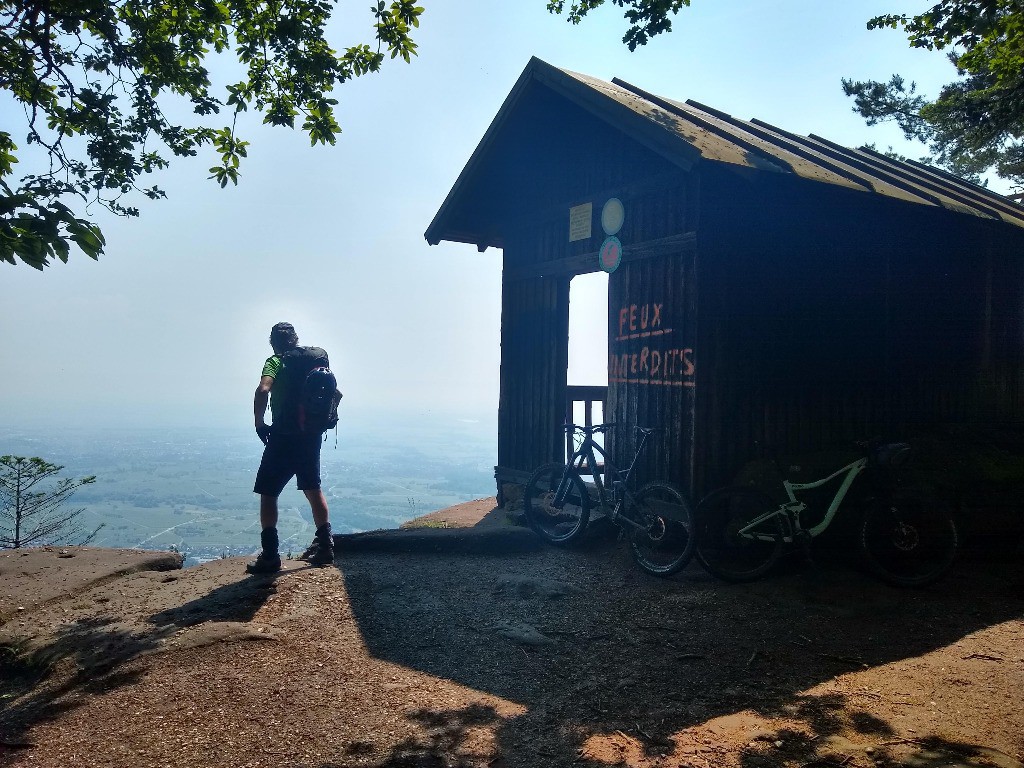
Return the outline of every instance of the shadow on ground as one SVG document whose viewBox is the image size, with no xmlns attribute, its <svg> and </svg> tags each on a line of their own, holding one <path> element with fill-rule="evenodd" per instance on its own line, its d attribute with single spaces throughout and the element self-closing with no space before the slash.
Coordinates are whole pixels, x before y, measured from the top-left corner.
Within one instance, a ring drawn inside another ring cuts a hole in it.
<svg viewBox="0 0 1024 768">
<path fill-rule="evenodd" d="M 210 627 L 205 634 L 213 640 L 228 639 L 245 633 L 247 624 L 276 588 L 276 579 L 264 576 L 247 576 L 237 581 L 217 587 L 200 597 L 154 613 L 140 622 L 119 614 L 121 605 L 102 592 L 118 585 L 99 585 L 84 602 L 103 605 L 103 615 L 69 618 L 41 643 L 27 640 L 0 645 L 0 750 L 22 748 L 25 734 L 35 724 L 54 719 L 86 702 L 89 696 L 136 684 L 143 674 L 142 666 L 126 667 L 131 660 L 162 650 L 179 629 L 206 623 Z M 164 583 L 177 581 L 178 575 L 154 574 L 155 579 Z"/>
<path fill-rule="evenodd" d="M 741 768 L 812 766 L 1020 766 L 1011 758 L 975 745 L 953 743 L 925 729 L 908 739 L 905 724 L 872 706 L 876 691 L 815 688 L 849 672 L 872 670 L 951 646 L 971 634 L 1024 616 L 1019 559 L 992 560 L 987 549 L 964 560 L 944 582 L 923 590 L 899 590 L 877 583 L 831 555 L 811 570 L 795 564 L 772 577 L 750 585 L 724 585 L 693 565 L 674 580 L 657 580 L 637 571 L 621 543 L 598 526 L 578 548 L 562 550 L 543 545 L 529 530 L 504 526 L 490 529 L 426 529 L 339 537 L 338 567 L 361 639 L 373 657 L 523 706 L 523 714 L 503 715 L 489 704 L 432 705 L 386 715 L 407 718 L 411 735 L 387 744 L 354 741 L 322 768 L 430 768 L 434 766 L 517 768 L 629 764 L 715 766 L 737 758 Z M 57 718 L 92 695 L 135 685 L 145 666 L 130 661 L 155 650 L 182 628 L 244 629 L 275 589 L 305 572 L 300 568 L 272 577 L 238 577 L 234 571 L 210 571 L 226 582 L 196 599 L 185 588 L 146 608 L 139 621 L 123 624 L 111 618 L 123 610 L 112 588 L 105 617 L 68 622 L 46 646 L 32 651 L 0 645 L 0 756 L 18 749 L 30 725 Z M 697 725 L 710 736 L 688 742 L 679 736 Z M 174 577 L 159 574 L 150 581 L 174 591 Z"/>
<path fill-rule="evenodd" d="M 520 545 L 513 552 L 474 551 L 456 531 L 437 531 L 452 540 L 434 551 L 384 546 L 372 539 L 346 541 L 339 560 L 359 629 L 376 657 L 524 705 L 528 711 L 498 726 L 501 766 L 604 764 L 611 757 L 657 760 L 677 747 L 672 737 L 687 728 L 748 712 L 755 718 L 781 718 L 802 724 L 800 733 L 770 732 L 754 725 L 742 756 L 743 766 L 828 764 L 833 753 L 847 755 L 833 764 L 848 764 L 851 746 L 841 741 L 839 733 L 864 733 L 880 746 L 864 760 L 879 765 L 904 761 L 920 766 L 952 764 L 975 747 L 924 739 L 895 739 L 893 725 L 871 714 L 861 699 L 847 695 L 811 696 L 804 692 L 840 675 L 917 657 L 952 644 L 974 632 L 1024 616 L 1024 594 L 1015 562 L 967 558 L 941 583 L 922 590 L 900 590 L 878 583 L 834 557 L 812 569 L 794 566 L 753 585 L 725 585 L 692 566 L 674 580 L 657 580 L 638 572 L 614 538 L 593 535 L 580 547 L 568 550 Z M 464 724 L 458 711 L 434 715 L 452 734 L 437 733 L 438 743 L 404 747 L 379 766 L 460 765 L 455 742 Z M 380 553 L 393 556 L 387 567 L 381 568 Z"/>
</svg>

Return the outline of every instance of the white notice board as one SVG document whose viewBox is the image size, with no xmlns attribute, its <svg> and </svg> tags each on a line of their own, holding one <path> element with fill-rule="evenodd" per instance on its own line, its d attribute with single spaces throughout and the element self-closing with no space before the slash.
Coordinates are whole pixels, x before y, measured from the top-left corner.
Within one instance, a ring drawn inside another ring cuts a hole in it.
<svg viewBox="0 0 1024 768">
<path fill-rule="evenodd" d="M 569 242 L 588 239 L 591 237 L 592 219 L 592 210 L 593 206 L 590 202 L 570 208 L 569 215 Z"/>
</svg>

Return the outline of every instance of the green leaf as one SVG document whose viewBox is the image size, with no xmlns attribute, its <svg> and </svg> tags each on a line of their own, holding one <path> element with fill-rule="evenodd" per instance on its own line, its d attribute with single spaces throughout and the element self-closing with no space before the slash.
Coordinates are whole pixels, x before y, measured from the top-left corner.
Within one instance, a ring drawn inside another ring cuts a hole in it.
<svg viewBox="0 0 1024 768">
<path fill-rule="evenodd" d="M 155 200 L 165 196 L 146 176 L 168 167 L 172 159 L 208 153 L 209 177 L 222 187 L 238 183 L 248 144 L 234 135 L 234 120 L 250 108 L 267 124 L 306 131 L 311 144 L 334 144 L 341 130 L 334 112 L 339 100 L 324 97 L 349 80 L 381 71 L 388 57 L 409 62 L 418 50 L 411 33 L 418 28 L 425 9 L 411 0 L 371 0 L 371 16 L 351 46 L 337 46 L 328 39 L 337 5 L 329 0 L 286 0 L 280 4 L 246 0 L 75 2 L 13 2 L 7 26 L 0 26 L 0 89 L 21 108 L 10 112 L 24 116 L 19 126 L 5 125 L 0 138 L 0 260 L 40 267 L 77 249 L 95 258 L 103 248 L 98 229 L 73 230 L 73 211 L 97 205 L 119 216 L 136 216 L 135 195 Z M 18 161 L 11 135 L 24 135 L 35 151 L 46 153 L 52 173 L 7 184 Z M 211 52 L 234 58 L 244 74 L 228 85 L 215 85 L 209 73 Z M 224 110 L 232 116 L 230 127 L 220 127 L 209 117 Z M 189 106 L 192 119 L 176 119 L 181 102 Z M 11 186 L 28 197 L 14 199 Z M 32 12 L 16 12 L 30 4 Z"/>
</svg>

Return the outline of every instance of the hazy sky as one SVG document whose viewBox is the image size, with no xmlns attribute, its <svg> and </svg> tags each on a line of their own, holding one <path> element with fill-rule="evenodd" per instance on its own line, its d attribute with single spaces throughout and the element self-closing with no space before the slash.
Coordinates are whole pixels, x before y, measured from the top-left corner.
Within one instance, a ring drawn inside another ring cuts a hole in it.
<svg viewBox="0 0 1024 768">
<path fill-rule="evenodd" d="M 453 244 L 428 247 L 422 234 L 530 57 L 608 80 L 617 76 L 659 95 L 702 102 L 742 118 L 757 117 L 798 134 L 816 133 L 851 147 L 870 141 L 920 157 L 892 128 L 867 128 L 841 92 L 840 77 L 884 79 L 899 71 L 930 96 L 955 73 L 942 54 L 911 50 L 898 31 L 865 31 L 865 20 L 884 11 L 920 12 L 934 3 L 905 0 L 826 2 L 819 0 L 697 0 L 674 21 L 676 29 L 632 53 L 620 42 L 626 23 L 611 2 L 576 28 L 545 11 L 545 0 L 421 0 L 426 9 L 416 38 L 420 54 L 410 65 L 388 62 L 384 74 L 362 78 L 337 90 L 343 133 L 335 147 L 311 147 L 303 134 L 247 122 L 240 132 L 252 142 L 239 187 L 222 190 L 205 176 L 214 156 L 179 161 L 153 181 L 167 190 L 169 200 L 139 203 L 141 218 L 120 220 L 93 210 L 107 237 L 107 252 L 97 263 L 78 255 L 43 272 L 0 264 L 0 323 L 5 332 L 5 373 L 0 384 L 0 444 L 4 424 L 179 423 L 251 424 L 251 401 L 274 321 L 294 322 L 302 342 L 327 348 L 345 393 L 342 416 L 357 418 L 391 409 L 455 413 L 493 419 L 499 392 L 500 252 Z M 341 0 L 331 40 L 337 49 L 365 39 L 369 23 L 365 0 Z M 604 353 L 592 343 L 570 375 L 570 383 L 603 383 Z M 602 327 L 603 305 L 577 293 L 574 282 L 573 319 L 586 328 Z M 22 122 L 10 103 L 0 102 L 0 123 L 23 145 Z"/>
</svg>

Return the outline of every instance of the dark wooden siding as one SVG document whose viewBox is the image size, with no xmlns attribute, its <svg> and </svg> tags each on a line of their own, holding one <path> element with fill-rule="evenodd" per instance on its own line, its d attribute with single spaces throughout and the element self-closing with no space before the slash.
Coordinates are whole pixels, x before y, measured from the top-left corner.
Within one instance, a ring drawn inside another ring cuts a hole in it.
<svg viewBox="0 0 1024 768">
<path fill-rule="evenodd" d="M 698 240 L 700 290 L 697 389 L 697 486 L 701 491 L 726 481 L 751 456 L 755 440 L 781 451 L 804 451 L 877 435 L 899 438 L 944 423 L 1021 421 L 1024 335 L 1022 236 L 1009 227 L 946 212 L 780 178 L 749 183 L 732 174 L 704 178 L 703 220 L 707 225 Z"/>
<path fill-rule="evenodd" d="M 692 486 L 694 425 L 693 415 L 696 356 L 695 345 L 696 317 L 695 253 L 692 240 L 669 253 L 628 261 L 609 276 L 609 370 L 608 419 L 620 425 L 609 441 L 614 456 L 625 465 L 635 450 L 634 426 L 656 427 L 662 430 L 652 436 L 638 466 L 638 479 L 670 481 L 689 491 Z M 627 248 L 695 230 L 696 175 L 687 175 L 674 188 L 624 201 L 628 217 L 619 238 Z"/>
<path fill-rule="evenodd" d="M 908 436 L 910 431 L 941 422 L 1024 421 L 1024 233 L 1008 225 L 780 174 L 704 162 L 687 173 L 543 86 L 536 86 L 509 117 L 501 139 L 482 162 L 464 214 L 503 242 L 502 361 L 499 413 L 499 467 L 512 479 L 561 454 L 567 354 L 568 283 L 574 274 L 595 270 L 601 240 L 600 209 L 609 197 L 619 197 L 627 212 L 620 238 L 628 257 L 609 280 L 610 362 L 628 354 L 629 377 L 610 371 L 608 418 L 625 426 L 609 444 L 619 462 L 631 457 L 634 424 L 669 427 L 653 444 L 639 470 L 644 478 L 672 479 L 696 497 L 732 476 L 760 441 L 783 451 L 804 451 L 874 435 Z M 642 370 L 643 339 L 621 339 L 620 312 L 646 308 L 652 320 L 654 304 L 673 328 L 677 370 L 693 365 L 692 385 L 643 384 L 633 377 L 633 355 Z M 570 206 L 593 204 L 592 237 L 571 242 L 567 236 Z"/>
<path fill-rule="evenodd" d="M 626 222 L 620 237 L 627 246 L 647 238 L 678 234 L 686 212 L 685 177 L 653 153 L 605 125 L 594 122 L 586 111 L 565 102 L 546 89 L 537 87 L 514 114 L 509 136 L 544 138 L 540 141 L 510 142 L 492 160 L 487 172 L 492 190 L 499 190 L 504 210 L 488 214 L 496 221 L 503 221 L 502 355 L 499 404 L 498 473 L 513 480 L 544 462 L 562 456 L 568 337 L 569 283 L 573 275 L 598 270 L 596 253 L 604 237 L 600 224 L 601 207 L 609 197 L 619 197 L 627 207 Z M 593 207 L 591 237 L 569 242 L 569 207 L 590 202 Z"/>
<path fill-rule="evenodd" d="M 634 426 L 654 427 L 661 430 L 652 436 L 637 468 L 640 480 L 661 480 L 673 482 L 686 489 L 692 488 L 693 407 L 696 364 L 694 336 L 695 320 L 693 309 L 693 250 L 683 253 L 638 261 L 624 266 L 609 286 L 610 311 L 608 419 L 619 425 L 610 442 L 614 454 L 624 467 L 635 450 Z"/>
<path fill-rule="evenodd" d="M 599 222 L 595 217 L 592 239 L 568 242 L 568 209 L 575 204 L 594 202 L 596 217 L 606 198 L 622 194 L 631 196 L 652 188 L 663 188 L 679 175 L 679 169 L 613 127 L 594 119 L 585 109 L 564 100 L 547 87 L 534 84 L 511 115 L 492 151 L 483 160 L 472 187 L 466 191 L 467 201 L 463 215 L 482 231 L 492 230 L 503 237 L 505 266 L 519 266 L 596 250 L 602 238 Z"/>
<path fill-rule="evenodd" d="M 503 285 L 502 310 L 502 357 L 500 377 L 498 466 L 527 472 L 544 462 L 561 457 L 561 425 L 565 395 L 568 346 L 568 279 L 563 277 L 540 278 L 507 282 Z"/>
</svg>

